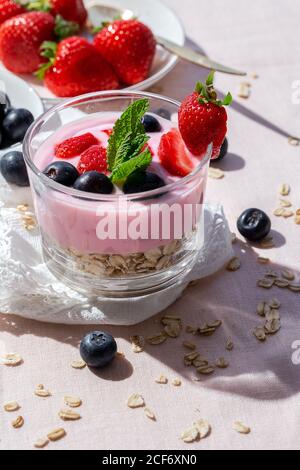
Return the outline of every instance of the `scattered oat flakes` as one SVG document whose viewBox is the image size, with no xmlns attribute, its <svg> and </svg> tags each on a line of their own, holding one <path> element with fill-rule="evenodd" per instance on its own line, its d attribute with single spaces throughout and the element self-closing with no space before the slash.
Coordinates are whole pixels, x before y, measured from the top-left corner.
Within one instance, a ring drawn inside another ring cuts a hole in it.
<svg viewBox="0 0 300 470">
<path fill-rule="evenodd" d="M 144 350 L 145 340 L 143 336 L 139 335 L 133 335 L 135 336 L 131 336 L 130 339 L 132 347 L 133 352 L 138 353 L 143 352 Z"/>
<path fill-rule="evenodd" d="M 299 146 L 300 144 L 300 139 L 296 137 L 290 136 L 288 139 L 289 144 L 293 146 Z"/>
<path fill-rule="evenodd" d="M 261 264 L 266 264 L 270 262 L 270 259 L 266 257 L 258 256 L 257 261 Z"/>
<path fill-rule="evenodd" d="M 66 431 L 62 428 L 59 428 L 55 429 L 48 434 L 47 437 L 50 441 L 56 441 L 60 439 L 66 435 Z"/>
<path fill-rule="evenodd" d="M 275 215 L 277 217 L 282 217 L 285 211 L 286 210 L 282 207 L 278 208 L 273 211 L 273 215 Z"/>
<path fill-rule="evenodd" d="M 142 396 L 138 394 L 133 394 L 128 398 L 127 402 L 127 406 L 131 408 L 134 408 L 143 407 L 145 404 L 144 400 Z"/>
<path fill-rule="evenodd" d="M 300 215 L 296 216 L 294 220 L 296 225 L 300 225 L 300 216 L 298 216 Z"/>
<path fill-rule="evenodd" d="M 86 367 L 86 363 L 82 360 L 74 360 L 73 362 L 72 360 L 71 366 L 72 368 L 77 369 L 82 369 Z"/>
<path fill-rule="evenodd" d="M 12 412 L 16 411 L 20 408 L 19 404 L 15 401 L 11 402 L 9 402 L 4 405 L 4 410 L 8 412 Z"/>
<path fill-rule="evenodd" d="M 278 309 L 271 309 L 265 316 L 267 321 L 269 322 L 275 320 L 280 320 L 280 315 Z"/>
<path fill-rule="evenodd" d="M 290 189 L 291 191 L 289 184 L 285 183 L 284 183 L 280 186 L 279 191 L 282 196 L 288 196 L 290 193 Z"/>
<path fill-rule="evenodd" d="M 257 285 L 259 287 L 266 288 L 264 289 L 269 289 L 273 286 L 274 282 L 274 280 L 272 279 L 268 279 L 265 278 L 258 280 Z"/>
<path fill-rule="evenodd" d="M 160 375 L 156 380 L 155 378 L 155 382 L 159 384 L 167 384 L 168 382 L 168 380 L 166 376 L 162 375 Z"/>
<path fill-rule="evenodd" d="M 238 96 L 244 99 L 248 99 L 250 97 L 251 93 L 251 84 L 247 82 L 242 82 L 239 84 L 238 95 Z"/>
<path fill-rule="evenodd" d="M 275 246 L 275 243 L 272 237 L 270 236 L 268 237 L 267 237 L 260 242 L 260 247 L 264 249 L 271 248 Z"/>
<path fill-rule="evenodd" d="M 65 421 L 72 421 L 81 419 L 81 415 L 80 414 L 68 409 L 63 409 L 65 410 L 61 410 L 58 415 L 59 415 L 60 418 Z"/>
<path fill-rule="evenodd" d="M 211 327 L 208 325 L 204 325 L 204 326 L 197 328 L 197 334 L 204 336 L 210 336 L 215 332 L 217 328 L 215 327 Z"/>
<path fill-rule="evenodd" d="M 183 343 L 182 343 L 184 347 L 193 351 L 196 349 L 196 344 L 193 343 L 188 341 L 183 341 Z"/>
<path fill-rule="evenodd" d="M 216 320 L 212 322 L 207 325 L 210 328 L 219 328 L 222 324 L 222 320 Z"/>
<path fill-rule="evenodd" d="M 249 76 L 253 79 L 258 79 L 259 77 L 260 76 L 256 73 L 251 73 Z"/>
<path fill-rule="evenodd" d="M 144 411 L 145 416 L 154 421 L 156 421 L 156 417 L 152 410 L 150 410 L 147 406 L 146 408 L 145 406 Z"/>
<path fill-rule="evenodd" d="M 184 355 L 184 362 L 186 366 L 191 366 L 194 360 L 198 358 L 199 354 L 197 351 L 195 351 Z"/>
<path fill-rule="evenodd" d="M 36 388 L 34 392 L 36 396 L 42 397 L 45 398 L 51 396 L 51 394 L 49 390 L 46 390 L 42 384 L 39 384 Z"/>
<path fill-rule="evenodd" d="M 260 341 L 262 342 L 266 340 L 266 333 L 264 328 L 260 326 L 257 326 L 253 331 L 254 336 Z"/>
<path fill-rule="evenodd" d="M 208 360 L 200 356 L 198 357 L 192 361 L 192 365 L 196 368 L 200 368 L 206 366 L 210 365 L 209 364 Z"/>
<path fill-rule="evenodd" d="M 270 320 L 267 320 L 264 326 L 265 332 L 268 334 L 274 334 L 278 332 L 280 330 L 281 326 L 280 319 L 274 319 Z"/>
<path fill-rule="evenodd" d="M 157 345 L 162 344 L 165 340 L 166 342 L 167 336 L 163 333 L 162 332 L 156 335 L 150 336 L 146 338 L 147 342 L 152 345 Z"/>
<path fill-rule="evenodd" d="M 185 431 L 181 434 L 181 438 L 184 442 L 189 443 L 191 443 L 195 441 L 199 438 L 199 431 L 197 427 L 195 426 L 193 426 Z"/>
<path fill-rule="evenodd" d="M 28 204 L 21 204 L 17 206 L 17 210 L 20 212 L 25 212 L 27 211 L 29 207 Z"/>
<path fill-rule="evenodd" d="M 206 366 L 199 367 L 197 368 L 197 372 L 202 375 L 208 375 L 212 374 L 215 370 L 215 368 L 211 365 L 204 365 Z"/>
<path fill-rule="evenodd" d="M 209 422 L 203 419 L 201 419 L 193 423 L 194 425 L 198 430 L 200 439 L 204 439 L 205 438 L 210 434 L 211 428 Z"/>
<path fill-rule="evenodd" d="M 229 365 L 228 361 L 223 357 L 222 357 L 218 359 L 217 359 L 216 363 L 216 367 L 223 369 L 227 368 Z"/>
<path fill-rule="evenodd" d="M 285 199 L 280 199 L 280 206 L 284 208 L 288 208 L 292 207 L 292 203 L 289 200 Z"/>
<path fill-rule="evenodd" d="M 121 358 L 125 358 L 125 353 L 121 351 L 117 351 L 116 356 L 117 357 Z"/>
<path fill-rule="evenodd" d="M 293 216 L 294 216 L 294 212 L 291 210 L 284 209 L 283 212 L 282 216 L 285 218 L 289 218 Z"/>
<path fill-rule="evenodd" d="M 288 281 L 284 279 L 279 278 L 275 279 L 274 283 L 277 287 L 281 288 L 285 288 L 289 286 L 289 281 Z"/>
<path fill-rule="evenodd" d="M 287 269 L 283 269 L 285 270 L 282 270 L 281 275 L 283 278 L 289 281 L 291 281 L 295 280 L 295 275 L 293 271 Z"/>
<path fill-rule="evenodd" d="M 272 270 L 268 270 L 267 272 L 266 270 L 265 277 L 267 278 L 271 278 L 276 279 L 278 276 L 279 278 L 279 276 L 278 272 Z"/>
<path fill-rule="evenodd" d="M 296 216 L 300 216 L 300 208 L 296 210 Z"/>
<path fill-rule="evenodd" d="M 15 366 L 20 365 L 23 361 L 22 357 L 19 354 L 15 353 L 8 353 L 1 357 L 1 362 L 3 365 L 10 366 Z"/>
<path fill-rule="evenodd" d="M 221 169 L 215 168 L 210 167 L 208 171 L 208 176 L 213 179 L 220 179 L 224 178 L 225 174 Z"/>
<path fill-rule="evenodd" d="M 272 299 L 268 302 L 270 303 L 268 303 L 271 309 L 278 309 L 282 306 L 281 305 L 280 301 L 275 298 Z"/>
<path fill-rule="evenodd" d="M 34 444 L 34 448 L 35 447 L 40 449 L 45 447 L 49 442 L 50 441 L 46 438 L 42 438 L 38 439 Z"/>
<path fill-rule="evenodd" d="M 233 428 L 235 431 L 241 434 L 249 434 L 251 431 L 250 427 L 247 426 L 242 423 L 243 422 L 238 421 L 234 423 Z"/>
<path fill-rule="evenodd" d="M 22 416 L 18 416 L 17 418 L 13 420 L 11 424 L 12 424 L 13 427 L 17 429 L 18 428 L 22 427 L 24 423 L 24 418 Z"/>
<path fill-rule="evenodd" d="M 257 307 L 257 314 L 260 316 L 264 317 L 271 309 L 267 302 L 262 301 L 262 302 L 259 303 Z"/>
<path fill-rule="evenodd" d="M 228 339 L 226 343 L 226 350 L 231 351 L 234 349 L 234 344 L 232 340 L 230 339 Z"/>
<path fill-rule="evenodd" d="M 71 396 L 65 396 L 64 399 L 65 404 L 72 408 L 75 408 L 81 406 L 82 402 L 82 401 L 79 397 Z"/>
<path fill-rule="evenodd" d="M 172 385 L 176 387 L 181 386 L 182 383 L 180 379 L 178 378 L 173 378 L 171 384 L 172 382 Z"/>
<path fill-rule="evenodd" d="M 288 287 L 290 291 L 298 293 L 299 291 L 300 293 L 300 284 L 292 283 L 290 283 Z"/>
<path fill-rule="evenodd" d="M 174 322 L 172 322 L 164 327 L 164 331 L 166 334 L 168 336 L 172 338 L 176 338 L 180 335 L 181 329 L 181 324 L 178 322 L 172 321 Z"/>
</svg>

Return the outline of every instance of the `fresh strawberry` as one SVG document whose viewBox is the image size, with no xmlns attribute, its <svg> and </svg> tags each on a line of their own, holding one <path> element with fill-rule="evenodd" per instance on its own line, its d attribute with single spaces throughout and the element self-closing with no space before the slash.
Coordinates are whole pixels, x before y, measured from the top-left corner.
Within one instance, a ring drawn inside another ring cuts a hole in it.
<svg viewBox="0 0 300 470">
<path fill-rule="evenodd" d="M 120 80 L 126 84 L 133 85 L 138 83 L 144 80 L 148 77 L 155 53 L 156 45 L 155 39 L 150 29 L 142 23 L 134 19 L 132 20 L 118 20 L 101 30 L 94 38 L 94 44 L 101 54 L 114 68 Z"/>
<path fill-rule="evenodd" d="M 47 13 L 41 12 L 33 12 L 20 15 L 10 19 L 3 23 L 0 28 L 0 54 L 2 61 L 6 68 L 15 73 L 31 73 L 35 72 L 44 60 L 40 54 L 40 46 L 43 41 L 52 40 L 53 38 L 55 23 L 53 16 Z"/>
<path fill-rule="evenodd" d="M 172 175 L 177 176 L 185 176 L 192 172 L 194 168 L 193 163 L 188 153 L 183 140 L 178 130 L 174 128 L 167 133 L 162 136 L 158 150 L 158 154 L 160 161 L 161 165 Z"/>
<path fill-rule="evenodd" d="M 0 24 L 4 23 L 7 20 L 15 16 L 22 14 L 26 12 L 25 8 L 20 4 L 16 2 L 13 0 L 0 0 Z"/>
<path fill-rule="evenodd" d="M 99 145 L 94 145 L 81 154 L 81 156 L 77 166 L 77 169 L 80 174 L 82 174 L 88 171 L 97 171 L 101 173 L 106 173 L 107 169 L 107 160 L 106 149 Z"/>
<path fill-rule="evenodd" d="M 217 100 L 217 94 L 213 87 L 214 72 L 210 72 L 205 85 L 199 82 L 194 93 L 188 96 L 183 102 L 179 111 L 179 129 L 187 147 L 196 156 L 201 157 L 205 155 L 209 144 L 213 143 L 212 158 L 214 159 L 218 157 L 223 142 L 227 132 L 227 114 L 224 106 L 231 104 L 232 98 L 229 92 L 223 101 Z"/>
<path fill-rule="evenodd" d="M 77 23 L 81 26 L 83 26 L 87 19 L 87 12 L 84 5 L 82 0 L 50 0 L 51 7 L 55 13 L 60 15 L 66 20 L 71 21 Z"/>
<path fill-rule="evenodd" d="M 69 97 L 102 90 L 118 89 L 119 85 L 118 79 L 110 66 L 101 56 L 95 47 L 82 37 L 73 36 L 60 42 L 57 48 L 55 44 L 46 42 L 42 49 L 42 54 L 50 59 L 49 63 L 41 68 L 38 76 L 45 79 L 44 84 L 57 96 L 64 97 Z M 51 51 L 53 56 L 51 59 Z"/>
<path fill-rule="evenodd" d="M 113 129 L 106 129 L 101 131 L 106 134 L 108 135 L 106 136 L 110 136 L 113 132 Z"/>
<path fill-rule="evenodd" d="M 89 133 L 85 133 L 85 134 L 67 139 L 55 147 L 55 157 L 62 159 L 67 159 L 75 157 L 81 154 L 88 149 L 93 146 L 98 145 L 98 140 L 93 134 Z"/>
</svg>

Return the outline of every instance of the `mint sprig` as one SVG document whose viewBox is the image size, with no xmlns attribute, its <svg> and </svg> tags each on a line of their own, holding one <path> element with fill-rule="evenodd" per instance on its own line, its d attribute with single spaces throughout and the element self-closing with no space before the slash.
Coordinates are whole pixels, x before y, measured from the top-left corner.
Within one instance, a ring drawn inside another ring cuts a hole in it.
<svg viewBox="0 0 300 470">
<path fill-rule="evenodd" d="M 149 102 L 146 98 L 136 101 L 130 105 L 116 122 L 108 142 L 107 155 L 108 168 L 111 172 L 111 180 L 115 183 L 119 183 L 125 180 L 134 170 L 146 168 L 151 163 L 152 157 L 150 151 L 145 147 L 149 138 L 146 134 L 145 129 L 142 123 L 142 118 L 149 108 Z"/>
</svg>

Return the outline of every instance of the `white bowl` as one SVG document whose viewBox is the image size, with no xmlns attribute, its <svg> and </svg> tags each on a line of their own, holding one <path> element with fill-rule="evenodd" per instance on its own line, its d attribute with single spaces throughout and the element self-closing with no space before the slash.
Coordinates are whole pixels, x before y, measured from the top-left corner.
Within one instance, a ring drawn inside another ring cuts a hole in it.
<svg viewBox="0 0 300 470">
<path fill-rule="evenodd" d="M 155 35 L 163 37 L 179 45 L 184 45 L 185 39 L 184 29 L 181 22 L 176 14 L 167 6 L 159 0 L 98 0 L 100 5 L 105 5 L 122 9 L 130 9 L 138 19 L 148 25 Z M 169 73 L 174 67 L 178 61 L 178 57 L 164 50 L 161 46 L 158 46 L 150 75 L 147 79 L 131 87 L 124 89 L 144 90 L 152 86 Z M 30 75 L 22 76 L 30 86 L 36 90 L 40 97 L 44 100 L 46 104 L 51 105 L 60 100 L 47 89 L 40 80 Z M 87 7 L 92 0 L 84 0 Z M 0 71 L 4 69 L 4 65 L 0 64 Z M 94 5 L 96 0 L 93 0 Z"/>
<path fill-rule="evenodd" d="M 7 94 L 11 102 L 12 107 L 17 108 L 24 108 L 29 110 L 33 115 L 35 119 L 41 115 L 44 111 L 43 103 L 38 95 L 35 90 L 24 81 L 17 76 L 5 70 L 1 69 L 0 72 L 0 90 Z M 0 156 L 7 152 L 8 150 L 13 149 L 17 149 L 21 148 L 22 144 L 18 143 L 7 149 L 0 149 Z"/>
</svg>

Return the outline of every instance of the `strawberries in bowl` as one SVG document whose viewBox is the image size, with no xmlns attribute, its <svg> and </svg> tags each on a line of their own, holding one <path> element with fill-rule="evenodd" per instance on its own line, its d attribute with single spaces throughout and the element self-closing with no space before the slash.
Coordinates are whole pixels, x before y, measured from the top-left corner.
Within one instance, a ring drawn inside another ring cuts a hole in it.
<svg viewBox="0 0 300 470">
<path fill-rule="evenodd" d="M 4 23 L 7 20 L 15 16 L 22 14 L 26 12 L 26 10 L 21 4 L 16 2 L 13 0 L 0 0 L 0 24 Z"/>
<path fill-rule="evenodd" d="M 49 58 L 49 62 L 42 66 L 38 74 L 40 78 L 44 78 L 44 83 L 56 96 L 63 97 L 71 97 L 95 91 L 102 90 L 118 89 L 119 85 L 118 79 L 111 67 L 102 57 L 94 46 L 85 39 L 81 37 L 73 36 L 60 42 L 58 46 L 54 43 L 49 42 L 45 42 L 42 48 L 42 54 Z"/>
<path fill-rule="evenodd" d="M 155 53 L 156 47 L 156 42 L 152 32 L 147 26 L 137 20 L 133 19 L 131 20 L 118 20 L 103 28 L 94 38 L 94 43 L 100 54 L 111 64 L 118 76 L 121 82 L 128 85 L 134 85 L 144 80 L 148 77 Z"/>
</svg>

